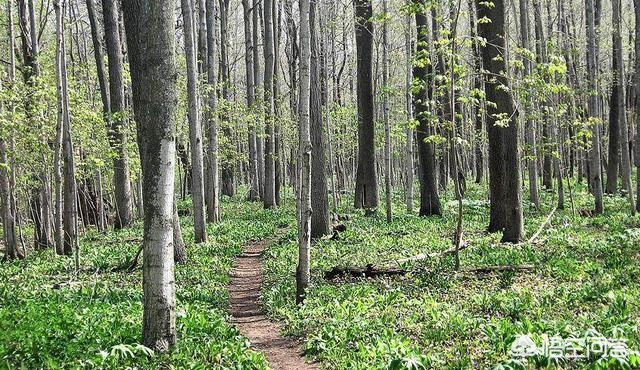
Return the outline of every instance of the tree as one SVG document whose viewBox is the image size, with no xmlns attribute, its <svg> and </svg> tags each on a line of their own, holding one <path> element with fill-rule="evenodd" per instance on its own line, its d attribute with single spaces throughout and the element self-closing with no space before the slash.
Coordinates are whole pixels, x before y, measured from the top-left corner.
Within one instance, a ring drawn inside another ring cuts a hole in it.
<svg viewBox="0 0 640 370">
<path fill-rule="evenodd" d="M 427 141 L 432 134 L 430 106 L 431 97 L 431 78 L 433 69 L 429 59 L 429 28 L 426 13 L 426 2 L 422 0 L 416 0 L 417 7 L 415 16 L 416 22 L 416 53 L 413 70 L 413 101 L 415 118 L 418 122 L 417 133 L 419 164 L 420 198 L 419 216 L 441 215 L 442 211 L 436 181 L 435 149 L 433 143 Z"/>
<path fill-rule="evenodd" d="M 391 129 L 389 119 L 389 113 L 390 109 L 389 102 L 389 77 L 388 34 L 388 19 L 386 19 L 388 15 L 388 7 L 387 0 L 383 0 L 383 15 L 385 18 L 383 22 L 383 37 L 382 46 L 383 50 L 382 55 L 383 80 L 382 84 L 383 104 L 383 119 L 385 135 L 384 157 L 385 167 L 385 179 L 386 219 L 389 224 L 392 220 L 392 187 L 391 178 L 392 174 L 391 141 Z"/>
<path fill-rule="evenodd" d="M 191 150 L 192 172 L 191 190 L 194 212 L 194 221 L 195 243 L 201 243 L 207 240 L 205 214 L 203 149 L 202 130 L 200 119 L 198 88 L 198 73 L 196 56 L 195 37 L 195 24 L 193 18 L 193 9 L 191 0 L 181 0 L 182 13 L 183 17 L 185 53 L 186 53 L 187 69 L 188 112 L 189 128 L 189 134 Z"/>
<path fill-rule="evenodd" d="M 219 161 L 218 144 L 217 103 L 217 77 L 215 68 L 216 50 L 215 33 L 216 27 L 215 14 L 215 0 L 206 0 L 207 54 L 207 81 L 208 85 L 206 118 L 208 127 L 207 131 L 208 141 L 207 158 L 208 162 L 207 175 L 207 187 L 206 198 L 207 220 L 210 222 L 218 222 L 220 217 L 219 208 L 219 172 L 218 165 Z"/>
<path fill-rule="evenodd" d="M 119 16 L 117 0 L 102 0 L 103 10 L 105 37 L 108 62 L 108 66 L 110 102 L 109 119 L 110 124 L 109 131 L 110 144 L 115 152 L 113 161 L 114 173 L 114 186 L 116 202 L 116 215 L 114 227 L 117 229 L 129 226 L 133 220 L 133 207 L 128 158 L 126 152 L 127 141 L 126 132 L 126 116 L 124 90 L 123 63 L 122 48 L 118 24 Z"/>
<path fill-rule="evenodd" d="M 331 233 L 328 198 L 328 183 L 326 143 L 326 133 L 324 129 L 321 104 L 322 100 L 320 74 L 321 62 L 316 2 L 312 1 L 310 5 L 309 17 L 310 27 L 310 49 L 311 53 L 310 66 L 310 89 L 309 94 L 310 100 L 309 104 L 310 124 L 310 136 L 313 153 L 311 160 L 311 208 L 313 212 L 311 216 L 311 238 L 315 239 Z M 301 100 L 307 96 L 300 94 Z"/>
<path fill-rule="evenodd" d="M 174 202 L 175 112 L 177 103 L 174 26 L 175 22 L 174 8 L 176 4 L 171 0 L 141 0 L 124 2 L 124 19 L 127 32 L 127 41 L 132 81 L 133 104 L 138 131 L 143 175 L 143 187 L 145 210 L 143 247 L 144 251 L 143 276 L 144 305 L 143 316 L 143 344 L 153 350 L 166 351 L 176 343 L 176 330 L 173 228 Z"/>
<path fill-rule="evenodd" d="M 625 84 L 624 62 L 621 32 L 622 14 L 622 9 L 621 0 L 612 0 L 613 10 L 613 15 L 612 19 L 613 25 L 613 42 L 615 66 L 615 79 L 617 83 L 614 86 L 617 91 L 615 105 L 616 103 L 618 114 L 618 127 L 621 144 L 621 161 L 622 183 L 629 200 L 632 213 L 635 214 L 635 208 L 633 190 L 631 182 L 631 160 L 629 148 L 628 126 L 627 124 Z"/>
<path fill-rule="evenodd" d="M 254 109 L 256 90 L 253 72 L 254 70 L 253 50 L 256 46 L 253 44 L 252 31 L 252 12 L 254 11 L 251 7 L 249 0 L 242 0 L 244 19 L 245 55 L 245 66 L 246 90 L 247 108 L 252 113 Z M 250 124 L 248 132 L 249 156 L 249 179 L 250 185 L 248 198 L 252 201 L 258 200 L 260 196 L 259 181 L 257 150 L 257 145 L 256 124 Z"/>
<path fill-rule="evenodd" d="M 479 19 L 491 20 L 482 22 L 478 26 L 479 36 L 487 40 L 482 50 L 483 65 L 488 75 L 485 81 L 485 93 L 487 101 L 487 127 L 489 139 L 490 213 L 489 231 L 492 232 L 504 229 L 502 241 L 516 243 L 522 239 L 524 234 L 521 189 L 521 180 L 519 160 L 519 138 L 517 113 L 508 85 L 507 79 L 504 74 L 507 69 L 507 65 L 505 53 L 505 9 L 503 0 L 496 0 L 491 4 L 478 0 L 476 4 Z"/>
<path fill-rule="evenodd" d="M 354 0 L 355 10 L 355 24 L 357 59 L 357 89 L 358 123 L 358 158 L 354 204 L 354 208 L 364 208 L 366 214 L 375 214 L 379 201 L 377 178 L 377 171 L 375 163 L 375 151 L 374 140 L 375 126 L 373 114 L 374 108 L 372 77 L 373 25 L 371 21 L 372 15 L 372 6 L 370 0 Z"/>
<path fill-rule="evenodd" d="M 298 263 L 296 271 L 296 303 L 303 303 L 310 281 L 310 239 L 312 210 L 311 205 L 311 147 L 309 107 L 310 99 L 310 61 L 311 55 L 310 4 L 309 0 L 299 0 L 300 24 L 299 28 L 300 52 L 299 109 L 298 113 L 299 121 L 299 158 L 301 169 L 298 218 Z"/>
<path fill-rule="evenodd" d="M 532 103 L 529 91 L 523 91 L 524 97 L 524 113 L 526 122 L 525 125 L 525 140 L 528 152 L 527 168 L 528 172 L 529 188 L 529 199 L 536 209 L 540 209 L 540 202 L 538 192 L 537 148 L 536 137 L 536 126 L 535 122 L 532 118 Z M 530 27 L 528 3 L 527 0 L 520 0 L 520 30 L 523 49 L 528 52 L 530 48 L 530 35 L 529 31 Z M 528 85 L 527 80 L 530 76 L 532 72 L 532 60 L 526 53 L 523 57 L 525 88 Z"/>
<path fill-rule="evenodd" d="M 406 142 L 405 159 L 405 174 L 406 178 L 405 199 L 407 211 L 413 213 L 413 203 L 414 193 L 413 189 L 414 175 L 414 133 L 410 125 L 413 120 L 413 112 L 412 87 L 413 83 L 412 68 L 413 49 L 412 38 L 412 26 L 411 15 L 407 15 L 406 21 L 405 42 L 405 48 L 406 66 L 405 99 L 407 122 L 407 126 L 405 129 Z"/>
<path fill-rule="evenodd" d="M 263 199 L 265 208 L 272 208 L 276 206 L 275 189 L 275 142 L 273 122 L 274 118 L 273 111 L 273 88 L 274 66 L 274 40 L 272 6 L 272 0 L 264 0 L 263 7 L 264 33 L 264 44 L 263 48 L 264 56 L 264 110 L 265 133 L 264 150 L 265 172 L 264 194 Z"/>
<path fill-rule="evenodd" d="M 228 105 L 231 100 L 230 88 L 231 88 L 229 56 L 228 23 L 229 17 L 229 4 L 230 0 L 219 0 L 220 38 L 219 42 L 220 48 L 220 73 L 222 96 L 226 104 L 223 106 L 222 121 L 228 121 Z M 221 193 L 228 196 L 232 196 L 235 194 L 234 175 L 234 164 L 232 158 L 227 158 L 222 161 L 221 176 L 222 182 Z M 231 139 L 232 132 L 228 124 L 222 126 L 223 132 L 227 138 Z M 234 151 L 232 144 L 223 149 L 226 151 Z"/>
<path fill-rule="evenodd" d="M 636 189 L 637 198 L 636 199 L 636 211 L 640 211 L 640 141 L 640 81 L 640 58 L 636 57 L 634 67 L 634 80 L 635 96 L 636 100 L 634 105 L 635 109 L 635 114 L 636 138 L 634 147 L 635 149 L 634 158 L 637 172 Z M 635 41 L 634 48 L 636 56 L 640 56 L 640 0 L 634 0 L 635 20 Z"/>
<path fill-rule="evenodd" d="M 595 26 L 595 21 L 594 0 L 585 0 L 586 44 L 587 79 L 589 92 L 587 113 L 589 121 L 592 127 L 592 139 L 589 163 L 590 183 L 595 202 L 595 213 L 600 215 L 603 211 L 602 190 L 600 134 L 600 104 L 597 92 L 598 88 L 597 46 Z"/>
</svg>

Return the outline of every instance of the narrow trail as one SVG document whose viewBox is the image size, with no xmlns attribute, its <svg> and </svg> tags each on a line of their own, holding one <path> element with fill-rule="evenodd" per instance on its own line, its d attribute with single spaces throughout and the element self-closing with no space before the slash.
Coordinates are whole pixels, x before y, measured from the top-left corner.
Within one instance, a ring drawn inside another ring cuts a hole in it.
<svg viewBox="0 0 640 370">
<path fill-rule="evenodd" d="M 284 337 L 280 334 L 281 326 L 270 321 L 264 312 L 261 300 L 261 287 L 264 279 L 263 270 L 262 253 L 273 240 L 266 239 L 249 243 L 243 247 L 243 253 L 236 257 L 229 287 L 230 297 L 230 309 L 231 319 L 242 335 L 248 338 L 251 344 L 251 348 L 264 354 L 271 368 L 275 370 L 297 370 L 318 369 L 317 365 L 306 363 L 303 354 L 300 342 L 294 339 Z"/>
</svg>

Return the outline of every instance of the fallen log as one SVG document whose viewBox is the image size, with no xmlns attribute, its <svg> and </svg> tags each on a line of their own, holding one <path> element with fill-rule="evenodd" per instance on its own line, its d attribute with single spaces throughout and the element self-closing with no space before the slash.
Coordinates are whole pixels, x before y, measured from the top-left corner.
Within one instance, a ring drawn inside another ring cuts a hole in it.
<svg viewBox="0 0 640 370">
<path fill-rule="evenodd" d="M 494 272 L 501 272 L 512 271 L 516 272 L 521 271 L 533 271 L 536 267 L 533 265 L 494 265 L 492 266 L 486 266 L 475 268 L 471 268 L 463 269 L 462 272 L 467 272 L 479 274 L 484 274 Z"/>
<path fill-rule="evenodd" d="M 414 262 L 423 260 L 436 258 L 443 257 L 456 253 L 456 247 L 454 246 L 449 249 L 441 252 L 435 252 L 426 254 L 424 253 L 420 254 L 410 257 L 384 263 L 386 265 L 393 263 L 400 265 L 409 262 Z M 469 247 L 469 243 L 463 242 L 457 250 L 458 252 L 463 250 Z"/>
<path fill-rule="evenodd" d="M 325 272 L 324 277 L 327 280 L 331 281 L 340 278 L 352 277 L 353 278 L 373 278 L 385 276 L 399 276 L 404 275 L 409 271 L 401 269 L 381 269 L 374 267 L 371 263 L 364 268 L 350 267 L 334 267 L 329 271 Z"/>
</svg>

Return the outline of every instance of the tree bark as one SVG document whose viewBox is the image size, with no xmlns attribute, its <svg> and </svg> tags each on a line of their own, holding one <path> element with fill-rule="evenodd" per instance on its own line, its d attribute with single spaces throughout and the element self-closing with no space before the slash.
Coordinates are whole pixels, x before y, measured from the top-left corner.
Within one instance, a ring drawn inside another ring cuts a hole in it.
<svg viewBox="0 0 640 370">
<path fill-rule="evenodd" d="M 391 178 L 392 174 L 391 141 L 391 128 L 389 120 L 390 109 L 389 102 L 389 88 L 388 43 L 388 22 L 391 20 L 385 19 L 388 15 L 388 0 L 383 0 L 383 15 L 385 18 L 383 21 L 382 62 L 383 75 L 382 80 L 383 108 L 383 120 L 385 135 L 384 159 L 385 165 L 385 192 L 386 208 L 385 206 L 386 219 L 388 223 L 392 223 L 392 185 Z"/>
<path fill-rule="evenodd" d="M 171 0 L 139 0 L 124 2 L 124 18 L 127 31 L 127 40 L 132 81 L 133 104 L 138 130 L 143 176 L 143 184 L 145 211 L 143 248 L 144 252 L 143 277 L 144 304 L 143 317 L 143 345 L 160 352 L 166 351 L 176 343 L 176 332 L 174 258 L 174 175 L 175 141 L 175 111 L 177 100 L 174 26 L 175 22 L 175 2 Z"/>
<path fill-rule="evenodd" d="M 108 59 L 110 106 L 109 118 L 110 124 L 109 136 L 110 144 L 116 154 L 113 161 L 114 171 L 114 186 L 116 202 L 116 208 L 115 229 L 126 228 L 133 222 L 133 208 L 128 159 L 126 151 L 127 144 L 124 94 L 123 63 L 122 48 L 118 23 L 118 4 L 116 0 L 102 0 L 103 10 L 106 46 Z"/>
<path fill-rule="evenodd" d="M 375 132 L 372 77 L 373 25 L 371 20 L 372 16 L 372 5 L 370 0 L 354 0 L 356 24 L 355 28 L 356 36 L 357 62 L 357 89 L 358 123 L 358 163 L 357 168 L 354 207 L 365 209 L 365 214 L 375 214 L 379 203 L 377 176 L 375 161 L 375 149 L 374 140 Z"/>
<path fill-rule="evenodd" d="M 597 43 L 595 27 L 596 23 L 595 19 L 595 0 L 585 0 L 586 18 L 585 16 L 586 28 L 586 55 L 588 88 L 589 92 L 588 97 L 588 118 L 592 126 L 592 145 L 590 153 L 589 168 L 590 182 L 595 204 L 595 214 L 600 214 L 603 212 L 601 162 L 600 133 L 600 123 L 601 117 L 600 102 L 598 94 L 598 86 Z"/>
<path fill-rule="evenodd" d="M 321 66 L 319 42 L 318 21 L 316 5 L 316 0 L 310 3 L 309 17 L 310 47 L 311 56 L 310 61 L 310 90 L 305 96 L 301 90 L 300 98 L 310 97 L 309 107 L 310 123 L 310 137 L 313 154 L 311 158 L 311 208 L 313 212 L 311 216 L 311 238 L 316 239 L 331 233 L 328 198 L 328 180 L 326 150 L 326 134 L 323 126 L 321 101 L 320 70 Z"/>
<path fill-rule="evenodd" d="M 299 102 L 299 159 L 301 167 L 301 180 L 298 205 L 298 263 L 296 271 L 296 303 L 303 303 L 310 281 L 310 239 L 312 210 L 311 205 L 311 151 L 309 98 L 310 94 L 310 59 L 311 55 L 310 18 L 310 5 L 309 0 L 300 0 L 299 4 L 300 20 L 300 85 Z"/>
<path fill-rule="evenodd" d="M 195 25 L 193 17 L 193 9 L 191 0 L 181 0 L 181 4 L 184 30 L 183 28 L 187 70 L 188 117 L 189 125 L 189 135 L 191 150 L 191 160 L 192 164 L 191 171 L 192 176 L 191 189 L 194 213 L 194 225 L 195 243 L 202 243 L 207 241 L 205 214 L 204 183 L 204 175 L 202 131 L 199 108 L 198 73 L 196 56 L 195 33 Z"/>
<path fill-rule="evenodd" d="M 490 76 L 485 82 L 485 94 L 488 102 L 487 107 L 487 126 L 489 139 L 490 185 L 490 223 L 488 228 L 490 232 L 504 229 L 502 241 L 516 243 L 522 240 L 524 234 L 521 191 L 521 180 L 519 160 L 519 141 L 517 111 L 508 88 L 508 81 L 504 74 L 507 69 L 505 42 L 506 31 L 505 24 L 505 9 L 503 0 L 496 0 L 491 7 L 483 1 L 479 0 L 476 3 L 479 19 L 489 18 L 492 22 L 479 24 L 478 30 L 479 36 L 486 39 L 487 43 L 482 50 L 483 66 Z"/>
<path fill-rule="evenodd" d="M 425 0 L 416 0 L 422 10 L 416 13 L 416 43 L 417 47 L 416 56 L 418 62 L 414 63 L 413 71 L 414 89 L 413 103 L 414 105 L 415 117 L 418 121 L 417 134 L 419 162 L 420 200 L 419 216 L 441 215 L 442 211 L 436 181 L 437 172 L 435 160 L 435 151 L 434 144 L 426 141 L 432 133 L 429 103 L 431 99 L 430 93 L 432 82 L 431 78 L 433 69 L 431 64 L 426 62 L 425 58 L 429 58 L 429 34 L 427 17 L 424 11 Z"/>
<path fill-rule="evenodd" d="M 215 32 L 216 28 L 215 13 L 216 5 L 215 0 L 206 0 L 207 9 L 206 14 L 207 38 L 207 82 L 209 86 L 209 91 L 207 95 L 207 135 L 208 143 L 207 158 L 208 162 L 207 181 L 208 187 L 206 197 L 207 220 L 210 222 L 218 222 L 220 218 L 219 205 L 219 156 L 217 110 L 217 95 L 216 91 L 217 83 L 217 77 L 215 68 L 216 64 L 216 51 Z"/>
<path fill-rule="evenodd" d="M 254 110 L 255 98 L 255 84 L 253 72 L 254 68 L 253 51 L 254 46 L 252 36 L 252 12 L 254 11 L 249 0 L 242 0 L 244 20 L 245 56 L 246 97 L 247 103 L 247 107 L 250 112 Z M 248 132 L 249 160 L 249 193 L 248 197 L 250 201 L 258 201 L 260 194 L 258 172 L 257 145 L 256 124 L 254 123 L 249 125 Z"/>
<path fill-rule="evenodd" d="M 275 144 L 274 129 L 273 100 L 274 49 L 273 17 L 272 12 L 272 0 L 264 0 L 263 4 L 264 34 L 264 58 L 265 62 L 264 67 L 264 111 L 265 133 L 264 149 L 265 171 L 265 175 L 264 194 L 263 199 L 265 208 L 272 208 L 276 207 L 275 190 Z"/>
</svg>

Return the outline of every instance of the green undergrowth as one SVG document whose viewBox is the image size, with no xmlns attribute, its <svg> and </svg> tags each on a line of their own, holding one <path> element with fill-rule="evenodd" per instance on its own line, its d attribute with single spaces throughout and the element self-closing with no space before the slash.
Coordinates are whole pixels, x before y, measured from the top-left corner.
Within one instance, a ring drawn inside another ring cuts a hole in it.
<svg viewBox="0 0 640 370">
<path fill-rule="evenodd" d="M 619 369 L 640 368 L 640 345 L 640 218 L 631 216 L 624 197 L 605 197 L 605 215 L 594 217 L 580 217 L 580 211 L 590 208 L 592 200 L 583 188 L 573 189 L 573 203 L 567 194 L 566 209 L 556 212 L 535 244 L 499 245 L 500 234 L 485 234 L 488 217 L 487 189 L 471 184 L 464 202 L 464 238 L 470 246 L 460 253 L 461 271 L 455 273 L 453 256 L 429 259 L 402 266 L 412 272 L 402 277 L 371 279 L 348 279 L 336 282 L 325 281 L 322 273 L 334 267 L 381 265 L 386 262 L 423 253 L 442 251 L 451 248 L 457 205 L 449 193 L 443 201 L 444 215 L 440 218 L 422 218 L 406 212 L 399 193 L 395 202 L 393 223 L 387 224 L 383 215 L 367 217 L 345 205 L 340 211 L 353 216 L 338 240 L 319 240 L 312 247 L 312 284 L 304 305 L 297 308 L 292 299 L 295 293 L 293 276 L 297 259 L 296 235 L 294 229 L 269 250 L 266 261 L 265 299 L 271 316 L 286 321 L 286 334 L 305 337 L 305 351 L 328 369 L 517 369 L 547 368 L 570 369 Z M 595 356 L 579 360 L 556 360 L 544 354 L 525 362 L 512 360 L 509 349 L 520 334 L 529 334 L 539 345 L 543 334 L 572 338 L 599 335 L 609 338 L 626 338 L 630 353 L 625 360 Z M 543 193 L 542 211 L 525 205 L 526 237 L 530 238 L 544 222 L 555 203 L 555 194 Z M 463 270 L 496 265 L 534 265 L 534 271 L 477 273 Z"/>
<path fill-rule="evenodd" d="M 236 198 L 224 200 L 222 204 L 223 222 L 209 226 L 209 241 L 202 245 L 193 245 L 193 225 L 189 217 L 183 217 L 182 224 L 189 262 L 176 267 L 178 344 L 170 354 L 153 354 L 141 345 L 142 301 L 141 267 L 129 272 L 125 268 L 138 249 L 142 238 L 142 224 L 137 223 L 129 229 L 102 234 L 90 230 L 81 240 L 81 272 L 75 276 L 72 258 L 54 257 L 51 251 L 32 252 L 26 260 L 0 264 L 0 369 L 26 369 L 127 368 L 264 369 L 266 365 L 263 355 L 249 350 L 247 341 L 227 322 L 228 293 L 226 288 L 233 259 L 247 241 L 271 236 L 283 221 L 284 211 L 263 211 L 261 203 L 248 203 Z M 189 201 L 180 203 L 180 207 L 189 208 Z"/>
</svg>

